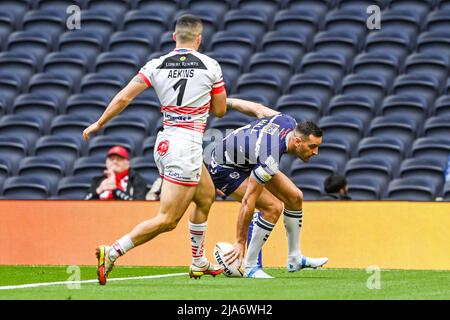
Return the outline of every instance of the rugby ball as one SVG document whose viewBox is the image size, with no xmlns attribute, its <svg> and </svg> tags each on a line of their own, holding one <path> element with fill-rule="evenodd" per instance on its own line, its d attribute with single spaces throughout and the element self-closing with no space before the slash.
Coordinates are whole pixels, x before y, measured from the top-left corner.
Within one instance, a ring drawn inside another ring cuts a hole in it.
<svg viewBox="0 0 450 320">
<path fill-rule="evenodd" d="M 226 264 L 224 254 L 232 250 L 233 245 L 229 243 L 225 242 L 219 242 L 215 245 L 213 253 L 216 263 L 223 267 L 224 269 L 223 275 L 224 274 L 229 277 L 242 277 L 244 273 L 242 269 L 243 268 L 238 268 L 238 260 L 236 260 L 232 263 L 230 264 Z"/>
</svg>

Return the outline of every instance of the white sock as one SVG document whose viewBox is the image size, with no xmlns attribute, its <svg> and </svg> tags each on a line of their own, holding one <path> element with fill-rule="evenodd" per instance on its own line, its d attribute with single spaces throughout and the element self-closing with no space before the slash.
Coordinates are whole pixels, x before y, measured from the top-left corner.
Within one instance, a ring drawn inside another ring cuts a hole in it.
<svg viewBox="0 0 450 320">
<path fill-rule="evenodd" d="M 109 257 L 111 261 L 115 261 L 118 257 L 123 255 L 134 247 L 134 245 L 129 235 L 126 235 L 121 238 L 115 242 L 113 244 L 108 254 Z"/>
<path fill-rule="evenodd" d="M 302 210 L 292 210 L 284 209 L 283 220 L 284 218 L 284 223 L 287 235 L 288 243 L 288 255 L 289 261 L 302 255 L 300 247 L 301 236 L 302 216 Z"/>
<path fill-rule="evenodd" d="M 205 265 L 208 261 L 204 255 L 204 241 L 205 235 L 207 228 L 207 222 L 200 224 L 195 224 L 189 221 L 189 230 L 191 242 L 192 256 L 192 263 L 195 265 L 200 267 Z"/>
<path fill-rule="evenodd" d="M 257 265 L 258 257 L 259 253 L 274 227 L 274 224 L 267 221 L 263 219 L 261 215 L 259 215 L 258 218 L 253 226 L 253 228 L 251 240 L 248 246 L 247 252 L 245 260 L 245 268 L 249 268 L 253 267 Z"/>
</svg>

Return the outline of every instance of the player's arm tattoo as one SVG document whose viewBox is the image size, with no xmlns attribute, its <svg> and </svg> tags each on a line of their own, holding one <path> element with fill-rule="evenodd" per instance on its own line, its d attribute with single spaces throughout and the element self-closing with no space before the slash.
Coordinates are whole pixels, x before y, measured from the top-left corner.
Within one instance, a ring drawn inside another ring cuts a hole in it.
<svg viewBox="0 0 450 320">
<path fill-rule="evenodd" d="M 145 83 L 139 76 L 135 76 L 132 81 L 138 83 L 143 84 Z"/>
<path fill-rule="evenodd" d="M 231 100 L 227 99 L 226 101 L 226 105 L 227 109 L 234 109 L 233 104 L 233 102 Z"/>
</svg>

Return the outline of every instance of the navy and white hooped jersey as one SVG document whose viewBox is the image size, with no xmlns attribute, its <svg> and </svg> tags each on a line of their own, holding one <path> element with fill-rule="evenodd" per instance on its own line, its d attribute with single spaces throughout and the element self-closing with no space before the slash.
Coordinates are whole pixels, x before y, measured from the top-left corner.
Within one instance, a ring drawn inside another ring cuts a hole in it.
<svg viewBox="0 0 450 320">
<path fill-rule="evenodd" d="M 251 175 L 260 183 L 264 184 L 270 180 L 279 170 L 280 157 L 287 151 L 287 135 L 294 130 L 297 124 L 294 118 L 285 114 L 278 114 L 274 116 L 259 119 L 247 125 L 235 130 L 215 146 L 211 162 L 211 166 L 219 165 L 224 168 L 237 168 L 241 171 L 252 171 Z"/>
</svg>

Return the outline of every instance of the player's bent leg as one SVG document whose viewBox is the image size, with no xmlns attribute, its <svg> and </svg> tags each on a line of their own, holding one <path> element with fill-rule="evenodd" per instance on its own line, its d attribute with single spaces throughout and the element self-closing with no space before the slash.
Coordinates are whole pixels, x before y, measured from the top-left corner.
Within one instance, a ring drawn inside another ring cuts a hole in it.
<svg viewBox="0 0 450 320">
<path fill-rule="evenodd" d="M 247 249 L 247 252 L 244 261 L 244 277 L 255 278 L 272 278 L 271 276 L 264 272 L 257 262 L 259 253 L 269 236 L 282 212 L 283 207 L 281 202 L 267 190 L 263 189 L 262 193 L 256 202 L 256 208 L 261 211 L 262 215 L 258 219 L 253 228 L 252 237 Z M 242 200 L 246 190 L 249 177 L 230 195 L 237 200 Z"/>
<path fill-rule="evenodd" d="M 192 257 L 192 263 L 189 270 L 190 277 L 197 279 L 204 275 L 210 275 L 215 276 L 223 272 L 223 268 L 219 265 L 210 263 L 206 258 L 204 254 L 204 241 L 207 228 L 207 220 L 210 209 L 215 199 L 215 188 L 212 180 L 204 164 L 203 165 L 199 184 L 197 187 L 193 200 L 195 205 L 193 210 L 190 215 L 189 228 L 189 233 L 191 241 Z"/>
<path fill-rule="evenodd" d="M 285 204 L 283 215 L 283 218 L 288 240 L 288 260 L 287 267 L 289 272 L 295 272 L 305 268 L 317 268 L 322 266 L 328 262 L 328 258 L 311 258 L 304 256 L 301 251 L 301 232 L 303 212 L 302 208 L 303 200 L 303 194 L 291 180 L 281 172 L 278 172 L 266 185 L 267 189 L 271 191 L 275 196 Z"/>
</svg>

